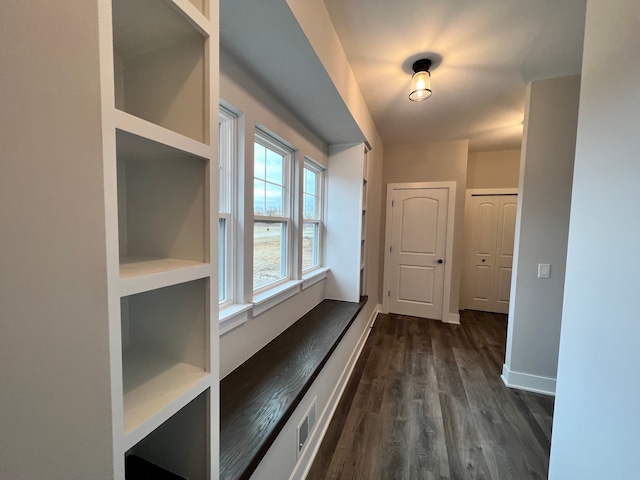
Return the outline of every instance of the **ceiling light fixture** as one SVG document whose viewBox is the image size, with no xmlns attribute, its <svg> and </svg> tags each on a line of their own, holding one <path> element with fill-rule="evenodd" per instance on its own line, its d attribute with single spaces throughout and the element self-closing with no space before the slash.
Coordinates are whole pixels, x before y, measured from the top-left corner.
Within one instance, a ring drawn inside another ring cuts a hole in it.
<svg viewBox="0 0 640 480">
<path fill-rule="evenodd" d="M 422 101 L 428 99 L 432 94 L 429 69 L 431 66 L 431 60 L 427 59 L 421 59 L 413 63 L 413 69 L 414 73 L 411 80 L 411 90 L 409 96 L 409 100 L 416 102 Z"/>
</svg>

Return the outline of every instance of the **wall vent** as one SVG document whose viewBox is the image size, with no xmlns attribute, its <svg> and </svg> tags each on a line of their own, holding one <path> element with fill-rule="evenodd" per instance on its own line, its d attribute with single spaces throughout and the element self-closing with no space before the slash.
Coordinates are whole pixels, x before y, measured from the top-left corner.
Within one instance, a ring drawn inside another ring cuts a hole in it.
<svg viewBox="0 0 640 480">
<path fill-rule="evenodd" d="M 297 428 L 297 457 L 298 459 L 305 446 L 315 425 L 317 416 L 316 413 L 316 403 L 317 397 L 313 399 L 313 401 L 303 417 Z"/>
</svg>

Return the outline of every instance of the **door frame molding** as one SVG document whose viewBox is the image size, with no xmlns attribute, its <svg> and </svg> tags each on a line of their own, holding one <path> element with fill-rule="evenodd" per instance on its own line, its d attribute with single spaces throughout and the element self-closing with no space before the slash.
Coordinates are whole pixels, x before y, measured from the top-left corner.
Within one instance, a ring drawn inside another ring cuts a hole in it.
<svg viewBox="0 0 640 480">
<path fill-rule="evenodd" d="M 394 190 L 420 189 L 448 189 L 447 224 L 445 252 L 445 270 L 441 322 L 446 323 L 460 324 L 460 312 L 450 312 L 450 307 L 452 280 L 452 267 L 454 236 L 455 208 L 456 204 L 456 181 L 444 181 L 442 182 L 422 182 L 400 183 L 388 183 L 387 190 L 385 225 L 385 243 L 382 311 L 388 314 L 389 295 L 390 261 L 391 228 L 392 218 L 392 208 L 391 204 Z"/>
<path fill-rule="evenodd" d="M 460 303 L 462 309 L 467 309 L 467 293 L 468 265 L 471 254 L 469 247 L 469 242 L 471 238 L 471 223 L 470 200 L 472 196 L 490 196 L 511 195 L 520 196 L 519 188 L 491 188 L 489 189 L 466 189 L 465 194 L 464 228 L 463 253 L 463 264 L 461 270 Z"/>
</svg>

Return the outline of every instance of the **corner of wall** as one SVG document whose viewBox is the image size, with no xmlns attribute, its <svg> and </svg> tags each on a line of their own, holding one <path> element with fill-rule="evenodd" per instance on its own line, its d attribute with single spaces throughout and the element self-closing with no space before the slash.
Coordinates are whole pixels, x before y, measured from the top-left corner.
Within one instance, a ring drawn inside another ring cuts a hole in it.
<svg viewBox="0 0 640 480">
<path fill-rule="evenodd" d="M 515 389 L 537 393 L 546 395 L 555 396 L 556 388 L 556 379 L 552 378 L 511 371 L 506 364 L 503 367 L 501 378 L 503 382 L 507 387 Z"/>
</svg>

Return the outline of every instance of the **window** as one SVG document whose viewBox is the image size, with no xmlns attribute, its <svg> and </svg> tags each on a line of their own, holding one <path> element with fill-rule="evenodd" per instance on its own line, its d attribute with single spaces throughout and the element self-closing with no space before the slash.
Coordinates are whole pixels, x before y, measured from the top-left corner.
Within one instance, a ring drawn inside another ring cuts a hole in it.
<svg viewBox="0 0 640 480">
<path fill-rule="evenodd" d="M 235 252 L 233 238 L 235 220 L 234 215 L 234 202 L 232 185 L 235 180 L 237 137 L 237 118 L 232 112 L 220 106 L 219 115 L 219 247 L 219 303 L 222 308 L 234 302 L 233 294 L 234 266 Z"/>
<path fill-rule="evenodd" d="M 253 285 L 254 291 L 260 290 L 289 279 L 291 269 L 290 260 L 292 229 L 291 205 L 292 201 L 291 185 L 291 175 L 292 151 L 273 138 L 260 131 L 257 131 L 254 144 L 254 227 L 253 258 L 254 262 Z"/>
<path fill-rule="evenodd" d="M 321 263 L 322 214 L 324 182 L 324 169 L 310 159 L 305 159 L 303 174 L 303 221 L 302 244 L 302 271 L 304 272 L 319 267 Z"/>
</svg>

